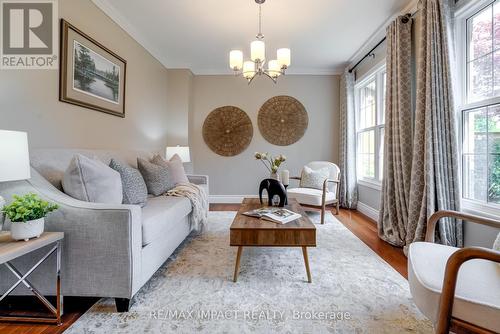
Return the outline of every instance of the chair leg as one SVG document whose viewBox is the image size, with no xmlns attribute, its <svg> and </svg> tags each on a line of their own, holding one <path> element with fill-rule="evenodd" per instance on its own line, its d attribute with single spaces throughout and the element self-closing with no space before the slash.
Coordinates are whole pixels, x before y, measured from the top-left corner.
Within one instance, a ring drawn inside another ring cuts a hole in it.
<svg viewBox="0 0 500 334">
<path fill-rule="evenodd" d="M 337 200 L 336 207 L 336 215 L 339 215 L 339 203 Z"/>
<path fill-rule="evenodd" d="M 324 224 L 325 218 L 325 204 L 322 205 L 321 214 L 321 224 Z"/>
</svg>

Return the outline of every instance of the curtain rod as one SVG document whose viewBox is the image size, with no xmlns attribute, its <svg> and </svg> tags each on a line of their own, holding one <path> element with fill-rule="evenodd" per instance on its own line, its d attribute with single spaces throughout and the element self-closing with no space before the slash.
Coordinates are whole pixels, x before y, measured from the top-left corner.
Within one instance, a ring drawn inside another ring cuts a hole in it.
<svg viewBox="0 0 500 334">
<path fill-rule="evenodd" d="M 386 41 L 386 37 L 385 37 L 376 45 L 364 56 L 350 69 L 349 70 L 348 72 L 351 73 L 368 57 L 384 42 Z M 409 13 L 405 15 L 403 19 L 403 23 L 407 23 L 409 19 L 413 18 L 419 11 L 420 10 L 418 10 L 413 13 Z"/>
</svg>

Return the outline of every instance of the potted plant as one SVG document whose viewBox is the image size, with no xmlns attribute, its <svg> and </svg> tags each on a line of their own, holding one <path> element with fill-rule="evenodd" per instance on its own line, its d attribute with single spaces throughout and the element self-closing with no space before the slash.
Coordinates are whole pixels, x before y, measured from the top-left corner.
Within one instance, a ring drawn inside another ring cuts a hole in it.
<svg viewBox="0 0 500 334">
<path fill-rule="evenodd" d="M 13 195 L 14 201 L 2 209 L 2 211 L 11 222 L 11 237 L 16 240 L 23 240 L 27 241 L 31 238 L 40 236 L 44 230 L 44 217 L 49 213 L 59 208 L 57 205 L 43 200 L 35 194 L 30 193 L 23 196 Z"/>
<path fill-rule="evenodd" d="M 279 180 L 278 171 L 282 163 L 286 161 L 286 157 L 285 156 L 281 154 L 276 157 L 275 158 L 268 153 L 255 152 L 254 156 L 256 160 L 260 160 L 269 171 L 270 173 L 270 178 L 274 179 Z"/>
</svg>

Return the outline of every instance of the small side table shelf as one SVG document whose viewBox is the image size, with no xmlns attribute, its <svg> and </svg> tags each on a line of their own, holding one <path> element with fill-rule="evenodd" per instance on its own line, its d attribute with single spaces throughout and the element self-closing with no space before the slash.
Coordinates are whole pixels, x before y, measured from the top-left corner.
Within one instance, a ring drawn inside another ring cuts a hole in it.
<svg viewBox="0 0 500 334">
<path fill-rule="evenodd" d="M 44 232 L 39 238 L 35 238 L 28 241 L 14 241 L 10 236 L 10 232 L 0 232 L 0 265 L 4 265 L 19 279 L 4 294 L 0 296 L 0 302 L 6 297 L 18 286 L 22 283 L 44 304 L 54 317 L 5 316 L 0 316 L 0 321 L 36 322 L 61 324 L 62 308 L 61 285 L 61 252 L 62 240 L 65 234 L 61 232 Z M 33 285 L 27 278 L 41 264 L 55 252 L 57 258 L 56 299 L 56 306 L 52 305 Z M 14 267 L 11 261 L 48 245 L 54 246 L 24 274 Z"/>
</svg>

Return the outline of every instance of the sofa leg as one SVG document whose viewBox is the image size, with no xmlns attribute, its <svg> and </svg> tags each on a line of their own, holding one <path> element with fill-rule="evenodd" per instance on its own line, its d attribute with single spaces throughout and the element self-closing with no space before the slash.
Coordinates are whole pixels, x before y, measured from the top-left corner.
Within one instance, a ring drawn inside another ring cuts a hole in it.
<svg viewBox="0 0 500 334">
<path fill-rule="evenodd" d="M 131 304 L 131 299 L 125 298 L 115 298 L 115 302 L 116 308 L 118 313 L 128 312 L 130 308 Z"/>
<path fill-rule="evenodd" d="M 339 202 L 337 202 L 336 205 L 336 215 L 339 215 Z"/>
<path fill-rule="evenodd" d="M 321 224 L 324 224 L 325 218 L 325 208 L 323 205 L 321 212 Z"/>
</svg>

